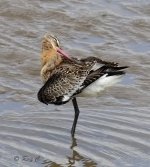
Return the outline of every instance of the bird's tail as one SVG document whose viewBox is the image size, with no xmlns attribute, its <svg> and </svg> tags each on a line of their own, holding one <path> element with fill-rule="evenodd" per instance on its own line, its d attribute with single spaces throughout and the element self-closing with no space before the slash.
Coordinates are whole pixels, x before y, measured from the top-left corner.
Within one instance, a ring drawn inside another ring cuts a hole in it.
<svg viewBox="0 0 150 167">
<path fill-rule="evenodd" d="M 122 66 L 120 67 L 106 67 L 108 68 L 104 70 L 104 73 L 107 73 L 107 76 L 122 75 L 125 74 L 125 71 L 122 70 L 128 68 L 128 66 Z"/>
</svg>

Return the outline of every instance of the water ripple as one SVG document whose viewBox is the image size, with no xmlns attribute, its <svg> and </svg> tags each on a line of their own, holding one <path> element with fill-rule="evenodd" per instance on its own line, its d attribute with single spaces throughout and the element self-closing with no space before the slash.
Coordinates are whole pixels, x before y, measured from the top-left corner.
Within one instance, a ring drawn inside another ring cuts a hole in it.
<svg viewBox="0 0 150 167">
<path fill-rule="evenodd" d="M 148 1 L 139 1 L 135 0 L 126 2 L 122 0 L 114 2 L 109 0 L 102 0 L 100 4 L 97 0 L 86 0 L 78 2 L 74 0 L 68 1 L 59 0 L 51 1 L 31 1 L 27 0 L 15 1 L 6 0 L 0 3 L 0 43 L 1 47 L 0 66 L 1 70 L 0 81 L 0 167 L 18 167 L 22 166 L 39 167 L 78 167 L 82 166 L 87 167 L 148 167 L 150 163 L 150 145 L 149 141 L 150 135 L 150 106 L 149 101 L 150 97 L 149 92 L 149 64 L 150 60 L 149 53 L 149 28 L 150 30 L 149 18 L 150 14 Z M 77 126 L 76 137 L 72 139 L 70 133 L 74 115 L 72 104 L 68 103 L 62 106 L 44 105 L 38 102 L 37 97 L 37 93 L 42 84 L 39 74 L 40 72 L 40 49 L 42 36 L 47 32 L 51 32 L 60 38 L 62 47 L 71 55 L 79 57 L 93 56 L 97 56 L 106 60 L 119 62 L 122 65 L 129 65 L 128 74 L 121 83 L 103 92 L 101 97 L 89 99 L 78 98 L 78 102 L 80 107 L 81 112 Z M 34 160 L 38 157 L 38 161 Z M 25 162 L 24 157 L 27 158 Z"/>
</svg>

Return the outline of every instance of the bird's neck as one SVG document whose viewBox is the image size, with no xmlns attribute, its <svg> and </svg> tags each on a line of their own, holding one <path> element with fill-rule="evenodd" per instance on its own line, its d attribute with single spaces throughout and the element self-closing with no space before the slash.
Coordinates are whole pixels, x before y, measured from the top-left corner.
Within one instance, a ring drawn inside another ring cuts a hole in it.
<svg viewBox="0 0 150 167">
<path fill-rule="evenodd" d="M 44 83 L 48 80 L 51 75 L 52 71 L 63 61 L 61 56 L 55 51 L 51 50 L 53 51 L 51 51 L 45 50 L 47 51 L 43 51 L 41 57 L 42 68 L 41 69 L 41 76 Z"/>
</svg>

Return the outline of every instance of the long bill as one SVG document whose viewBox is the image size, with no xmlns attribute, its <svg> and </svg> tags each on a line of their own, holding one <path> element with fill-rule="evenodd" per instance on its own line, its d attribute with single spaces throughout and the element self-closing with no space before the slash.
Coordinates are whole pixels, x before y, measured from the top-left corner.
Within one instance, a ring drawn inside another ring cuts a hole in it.
<svg viewBox="0 0 150 167">
<path fill-rule="evenodd" d="M 59 53 L 63 56 L 68 59 L 71 59 L 67 53 L 65 53 L 65 51 L 59 48 L 57 48 L 57 52 Z"/>
</svg>

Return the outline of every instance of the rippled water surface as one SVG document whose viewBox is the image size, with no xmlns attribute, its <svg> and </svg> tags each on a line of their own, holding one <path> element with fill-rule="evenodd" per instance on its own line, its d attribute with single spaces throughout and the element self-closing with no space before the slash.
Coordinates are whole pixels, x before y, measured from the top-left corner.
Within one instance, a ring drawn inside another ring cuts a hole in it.
<svg viewBox="0 0 150 167">
<path fill-rule="evenodd" d="M 122 0 L 118 1 L 106 0 L 91 0 L 75 1 L 55 0 L 51 1 L 45 0 L 38 0 L 34 1 L 28 0 L 0 0 L 0 48 L 1 52 L 0 57 L 0 167 L 106 167 L 150 167 L 150 0 Z M 76 138 L 72 140 L 70 135 L 70 131 L 74 114 L 71 102 L 62 106 L 45 105 L 37 101 L 36 95 L 42 84 L 39 76 L 40 68 L 40 63 L 41 39 L 46 32 L 52 32 L 60 39 L 62 47 L 70 54 L 77 57 L 97 56 L 110 61 L 116 61 L 123 65 L 129 65 L 130 67 L 126 75 L 121 83 L 103 92 L 101 97 L 88 99 L 78 98 L 78 100 L 81 112 L 76 133 Z"/>
</svg>

